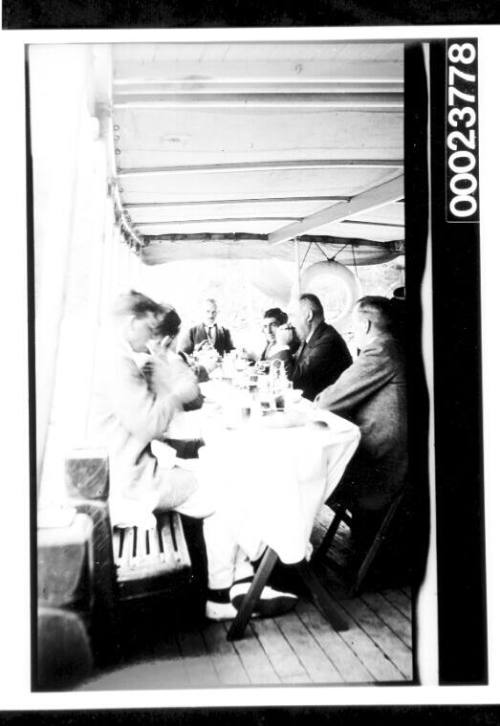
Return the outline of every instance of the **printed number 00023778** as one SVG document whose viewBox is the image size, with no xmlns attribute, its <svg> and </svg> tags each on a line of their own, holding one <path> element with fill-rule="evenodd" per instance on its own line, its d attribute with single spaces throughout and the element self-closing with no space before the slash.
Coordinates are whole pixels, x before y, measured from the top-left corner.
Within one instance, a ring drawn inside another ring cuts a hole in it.
<svg viewBox="0 0 500 726">
<path fill-rule="evenodd" d="M 477 172 L 477 156 L 478 152 L 477 135 L 477 53 L 475 43 L 468 41 L 459 43 L 455 42 L 449 45 L 447 53 L 448 112 L 447 116 L 448 132 L 446 140 L 447 154 L 448 212 L 456 219 L 448 221 L 476 221 L 478 205 L 477 194 L 478 183 Z"/>
</svg>

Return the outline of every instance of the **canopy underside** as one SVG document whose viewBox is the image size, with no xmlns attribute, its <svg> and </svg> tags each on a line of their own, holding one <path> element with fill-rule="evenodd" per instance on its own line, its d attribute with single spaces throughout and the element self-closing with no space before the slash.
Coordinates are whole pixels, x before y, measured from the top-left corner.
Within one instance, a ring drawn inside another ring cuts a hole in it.
<svg viewBox="0 0 500 726">
<path fill-rule="evenodd" d="M 295 259 L 294 239 L 299 239 L 299 254 L 312 262 L 329 257 L 348 264 L 370 264 L 389 260 L 404 252 L 403 43 L 209 43 L 115 44 L 111 51 L 113 140 L 116 164 L 115 184 L 128 233 L 147 265 L 198 257 Z"/>
</svg>

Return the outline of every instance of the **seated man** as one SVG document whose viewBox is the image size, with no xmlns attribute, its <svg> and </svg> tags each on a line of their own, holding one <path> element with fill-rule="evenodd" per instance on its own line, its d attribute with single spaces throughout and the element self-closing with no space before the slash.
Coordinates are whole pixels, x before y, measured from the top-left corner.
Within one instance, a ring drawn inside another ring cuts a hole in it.
<svg viewBox="0 0 500 726">
<path fill-rule="evenodd" d="M 297 350 L 299 344 L 298 337 L 295 330 L 291 324 L 286 322 L 277 328 L 275 334 L 275 342 L 268 354 L 268 360 L 271 366 L 274 361 L 281 361 L 287 378 L 290 379 L 293 373 L 294 363 L 293 352 Z"/>
<path fill-rule="evenodd" d="M 323 306 L 315 294 L 306 294 L 301 295 L 294 311 L 293 318 L 298 335 L 302 342 L 295 356 L 294 365 L 291 377 L 294 388 L 302 389 L 304 397 L 311 400 L 324 389 L 336 381 L 339 376 L 351 363 L 352 359 L 346 344 L 342 337 L 333 327 L 325 322 Z"/>
<path fill-rule="evenodd" d="M 142 356 L 155 333 L 158 319 L 165 311 L 155 302 L 141 293 L 131 291 L 120 297 L 114 311 L 114 334 L 107 362 L 101 369 L 102 378 L 96 397 L 96 439 L 107 447 L 110 464 L 110 510 L 113 523 L 150 525 L 152 511 L 175 510 L 193 517 L 205 518 L 204 531 L 208 557 L 209 591 L 206 607 L 206 617 L 217 620 L 235 618 L 236 610 L 231 601 L 232 588 L 236 587 L 232 597 L 239 597 L 250 585 L 254 571 L 248 558 L 228 532 L 212 506 L 210 493 L 202 488 L 196 474 L 174 457 L 164 467 L 152 452 L 152 443 L 163 438 L 175 413 L 196 396 L 198 391 L 196 379 L 185 363 L 179 360 L 168 361 L 160 376 L 153 376 L 153 391 L 140 367 L 145 363 Z M 255 609 L 260 615 L 273 615 L 295 606 L 296 596 L 275 591 L 267 587 Z"/>
<path fill-rule="evenodd" d="M 162 305 L 163 313 L 158 317 L 153 339 L 149 345 L 152 355 L 156 354 L 165 360 L 181 360 L 185 362 L 193 372 L 199 382 L 206 382 L 209 378 L 209 374 L 216 367 L 216 360 L 211 361 L 211 364 L 202 365 L 191 356 L 177 350 L 179 332 L 181 325 L 181 318 L 173 306 L 164 302 Z M 197 408 L 201 406 L 201 394 L 195 405 L 184 406 L 185 410 L 189 410 L 189 408 Z"/>
<path fill-rule="evenodd" d="M 316 406 L 333 412 L 351 420 L 361 428 L 361 439 L 359 447 L 346 471 L 341 485 L 352 491 L 364 510 L 375 510 L 383 508 L 404 483 L 407 471 L 407 422 L 405 365 L 401 348 L 391 331 L 391 302 L 384 297 L 366 296 L 357 301 L 353 314 L 353 331 L 360 354 L 349 368 L 345 370 L 335 383 L 321 392 L 315 399 Z"/>
<path fill-rule="evenodd" d="M 199 365 L 195 361 L 185 354 L 178 354 L 175 349 L 181 323 L 181 319 L 176 310 L 170 304 L 161 304 L 163 311 L 157 318 L 157 322 L 152 339 L 148 344 L 150 355 L 144 355 L 145 362 L 141 369 L 146 378 L 149 390 L 154 393 L 162 388 L 162 378 L 165 374 L 168 380 L 172 363 L 177 366 L 182 362 L 196 375 L 198 381 L 208 381 L 208 374 L 205 368 Z M 175 413 L 169 424 L 168 428 L 164 433 L 164 441 L 176 451 L 178 457 L 183 459 L 196 458 L 199 447 L 203 444 L 201 437 L 200 423 L 197 414 L 192 412 L 201 408 L 204 399 L 199 387 L 196 385 L 196 396 L 191 400 L 183 403 L 183 410 Z M 158 445 L 154 453 L 158 456 Z"/>
<path fill-rule="evenodd" d="M 262 330 L 265 338 L 265 345 L 259 357 L 260 361 L 268 360 L 271 352 L 276 342 L 276 331 L 280 325 L 285 324 L 288 320 L 287 314 L 279 308 L 272 308 L 265 311 L 263 318 Z"/>
<path fill-rule="evenodd" d="M 290 377 L 293 364 L 292 354 L 298 348 L 299 342 L 292 326 L 288 324 L 288 315 L 279 308 L 272 308 L 265 311 L 262 328 L 265 339 L 265 345 L 262 351 L 258 354 L 250 353 L 246 350 L 242 350 L 242 355 L 251 361 L 257 363 L 262 370 L 268 370 L 270 362 L 274 360 L 282 360 L 284 365 L 287 377 Z M 282 332 L 280 340 L 277 339 L 280 327 L 288 326 L 288 333 Z"/>
<path fill-rule="evenodd" d="M 230 331 L 226 328 L 216 323 L 217 313 L 217 304 L 214 299 L 210 298 L 205 301 L 204 316 L 204 322 L 189 329 L 181 341 L 178 348 L 180 352 L 190 355 L 206 347 L 213 347 L 217 352 L 219 356 L 229 352 L 234 349 Z"/>
</svg>

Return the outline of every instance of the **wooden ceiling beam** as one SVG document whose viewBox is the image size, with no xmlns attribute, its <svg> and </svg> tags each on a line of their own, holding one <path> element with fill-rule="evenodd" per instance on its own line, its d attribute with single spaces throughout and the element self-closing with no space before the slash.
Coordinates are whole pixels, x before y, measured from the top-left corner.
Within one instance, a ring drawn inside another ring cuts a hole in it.
<svg viewBox="0 0 500 726">
<path fill-rule="evenodd" d="M 337 82 L 371 82 L 384 83 L 403 82 L 403 61 L 377 61 L 372 59 L 344 60 L 313 59 L 303 60 L 298 53 L 294 59 L 281 60 L 265 59 L 251 59 L 226 60 L 158 58 L 118 60 L 114 57 L 115 86 L 122 86 L 134 83 L 144 84 L 165 83 L 209 83 L 272 82 L 277 83 L 298 81 L 302 83 L 310 81 L 328 82 L 333 79 Z"/>
<path fill-rule="evenodd" d="M 199 94 L 203 95 L 218 94 L 230 95 L 253 94 L 307 94 L 311 93 L 324 94 L 359 94 L 368 93 L 401 94 L 405 91 L 403 81 L 398 82 L 390 81 L 385 82 L 355 81 L 344 81 L 333 78 L 326 80 L 303 79 L 299 78 L 282 82 L 264 78 L 258 81 L 242 78 L 237 81 L 199 80 L 184 80 L 156 81 L 141 83 L 134 80 L 115 80 L 113 84 L 113 94 L 116 101 L 133 94 L 142 95 Z"/>
<path fill-rule="evenodd" d="M 329 168 L 391 168 L 404 167 L 404 161 L 400 159 L 313 159 L 309 160 L 265 161 L 210 164 L 184 165 L 174 165 L 167 167 L 152 167 L 119 169 L 117 175 L 121 179 L 140 177 L 180 174 L 255 172 L 274 170 L 295 170 Z"/>
<path fill-rule="evenodd" d="M 229 199 L 192 200 L 182 201 L 129 203 L 123 206 L 128 209 L 165 208 L 171 207 L 199 206 L 245 204 L 286 203 L 292 203 L 324 201 L 346 201 L 352 198 L 348 196 L 328 195 L 319 195 L 317 196 L 272 197 L 258 198 L 249 198 L 239 199 L 235 198 Z"/>
<path fill-rule="evenodd" d="M 114 109 L 158 109 L 181 108 L 273 108 L 291 108 L 296 109 L 309 108 L 336 109 L 347 111 L 369 110 L 374 111 L 381 110 L 387 112 L 401 112 L 404 107 L 404 97 L 402 93 L 336 93 L 320 94 L 316 93 L 260 94 L 200 94 L 193 93 L 189 94 L 131 94 L 115 96 L 113 101 Z"/>
<path fill-rule="evenodd" d="M 263 233 L 256 233 L 238 232 L 232 233 L 216 232 L 195 232 L 191 233 L 147 234 L 143 236 L 145 247 L 150 244 L 163 241 L 168 242 L 211 242 L 218 241 L 230 244 L 234 242 L 245 242 L 254 240 L 268 242 L 268 236 Z M 299 243 L 307 244 L 311 243 L 326 244 L 339 244 L 357 247 L 367 246 L 384 247 L 403 254 L 405 243 L 403 239 L 386 241 L 357 238 L 351 238 L 329 235 L 302 235 L 296 238 Z"/>
<path fill-rule="evenodd" d="M 404 223 L 385 222 L 377 221 L 352 220 L 347 219 L 343 220 L 342 224 L 370 225 L 373 226 L 394 227 L 397 228 L 406 228 Z"/>
<path fill-rule="evenodd" d="M 278 216 L 256 217 L 240 216 L 213 218 L 209 218 L 174 220 L 150 221 L 133 221 L 137 227 L 156 226 L 181 225 L 208 223 L 224 223 L 236 221 L 251 222 L 286 221 L 297 221 L 303 218 L 297 216 L 277 215 Z"/>
<path fill-rule="evenodd" d="M 333 222 L 339 222 L 349 217 L 393 202 L 400 198 L 404 195 L 404 175 L 402 174 L 396 178 L 371 188 L 353 197 L 350 201 L 336 204 L 310 215 L 303 220 L 286 226 L 269 234 L 269 243 L 274 244 L 279 244 L 292 238 Z"/>
</svg>

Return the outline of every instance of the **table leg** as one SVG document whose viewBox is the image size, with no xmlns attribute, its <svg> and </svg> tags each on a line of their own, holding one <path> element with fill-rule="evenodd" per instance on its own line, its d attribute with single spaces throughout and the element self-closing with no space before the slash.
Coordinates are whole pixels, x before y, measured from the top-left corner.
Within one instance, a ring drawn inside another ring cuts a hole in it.
<svg viewBox="0 0 500 726">
<path fill-rule="evenodd" d="M 309 591 L 315 604 L 336 631 L 340 631 L 347 630 L 349 626 L 333 603 L 332 597 L 320 582 L 312 570 L 308 562 L 305 560 L 295 565 L 297 571 L 303 582 Z"/>
<path fill-rule="evenodd" d="M 242 638 L 246 627 L 256 604 L 278 559 L 276 552 L 269 547 L 267 547 L 252 583 L 239 608 L 238 613 L 227 633 L 227 640 L 231 641 Z"/>
</svg>

